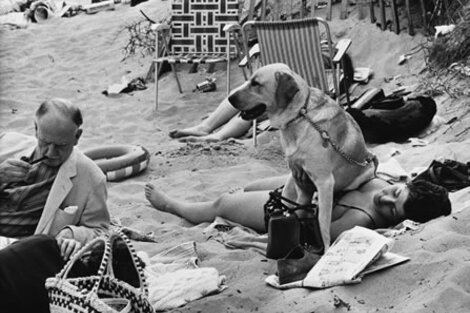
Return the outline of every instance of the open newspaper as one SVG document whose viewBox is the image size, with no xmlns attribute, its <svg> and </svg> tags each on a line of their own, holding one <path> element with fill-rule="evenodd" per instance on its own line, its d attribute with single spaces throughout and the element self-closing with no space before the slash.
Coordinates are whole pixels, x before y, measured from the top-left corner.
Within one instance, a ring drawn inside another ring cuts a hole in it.
<svg viewBox="0 0 470 313">
<path fill-rule="evenodd" d="M 333 286 L 360 282 L 361 278 L 365 275 L 409 260 L 409 258 L 400 256 L 389 251 L 393 243 L 393 239 L 387 238 L 372 230 L 360 226 L 356 226 L 340 235 L 333 244 L 309 272 L 303 281 L 295 282 L 283 285 L 279 285 L 277 277 L 274 275 L 267 277 L 266 282 L 274 287 L 283 289 L 287 288 L 298 287 L 325 288 Z"/>
</svg>

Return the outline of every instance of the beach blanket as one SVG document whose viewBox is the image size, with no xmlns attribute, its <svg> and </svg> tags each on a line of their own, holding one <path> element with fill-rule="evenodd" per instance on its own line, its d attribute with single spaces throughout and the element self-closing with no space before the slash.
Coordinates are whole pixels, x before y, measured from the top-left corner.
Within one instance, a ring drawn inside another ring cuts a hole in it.
<svg viewBox="0 0 470 313">
<path fill-rule="evenodd" d="M 138 254 L 146 264 L 144 271 L 146 275 L 147 283 L 149 287 L 149 299 L 156 311 L 161 311 L 179 307 L 187 303 L 206 296 L 223 291 L 226 287 L 225 283 L 225 276 L 219 274 L 215 268 L 198 266 L 199 258 L 197 253 L 196 244 L 193 240 L 163 251 L 150 258 L 144 251 L 139 251 Z"/>
</svg>

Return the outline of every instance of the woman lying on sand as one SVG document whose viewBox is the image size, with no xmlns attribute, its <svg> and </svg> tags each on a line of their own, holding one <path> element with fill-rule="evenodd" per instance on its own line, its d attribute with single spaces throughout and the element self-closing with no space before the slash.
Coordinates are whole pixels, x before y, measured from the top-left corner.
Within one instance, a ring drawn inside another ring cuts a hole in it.
<svg viewBox="0 0 470 313">
<path fill-rule="evenodd" d="M 344 231 L 357 226 L 361 226 L 372 229 L 391 227 L 407 219 L 422 223 L 441 216 L 451 214 L 451 204 L 446 189 L 425 181 L 416 181 L 405 184 L 401 183 L 393 184 L 381 178 L 376 177 L 361 186 L 356 190 L 348 191 L 337 199 L 332 212 L 331 237 L 332 242 Z M 214 201 L 198 202 L 186 202 L 171 198 L 158 190 L 152 183 L 148 183 L 145 188 L 145 196 L 156 209 L 177 215 L 186 219 L 195 225 L 204 222 L 211 222 L 218 216 L 251 228 L 261 233 L 266 232 L 264 216 L 264 206 L 269 198 L 269 192 L 286 181 L 286 177 L 282 176 L 259 181 L 253 183 L 240 192 L 225 194 Z"/>
<path fill-rule="evenodd" d="M 214 142 L 232 138 L 237 138 L 245 135 L 252 125 L 252 122 L 244 120 L 238 115 L 239 111 L 232 106 L 228 100 L 228 98 L 224 98 L 215 111 L 211 112 L 208 117 L 198 124 L 194 126 L 178 130 L 174 130 L 170 131 L 169 136 L 172 138 L 176 138 L 183 142 L 195 142 L 199 141 Z M 257 121 L 262 121 L 267 119 L 267 116 L 263 115 Z"/>
</svg>

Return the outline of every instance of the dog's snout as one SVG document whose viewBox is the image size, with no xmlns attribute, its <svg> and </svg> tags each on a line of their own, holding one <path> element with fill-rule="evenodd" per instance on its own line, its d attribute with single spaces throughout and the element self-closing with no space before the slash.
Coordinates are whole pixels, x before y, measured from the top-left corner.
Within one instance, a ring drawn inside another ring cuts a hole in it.
<svg viewBox="0 0 470 313">
<path fill-rule="evenodd" d="M 236 109 L 240 109 L 239 106 L 239 101 L 237 93 L 232 93 L 228 98 L 228 100 L 232 106 L 236 108 Z"/>
</svg>

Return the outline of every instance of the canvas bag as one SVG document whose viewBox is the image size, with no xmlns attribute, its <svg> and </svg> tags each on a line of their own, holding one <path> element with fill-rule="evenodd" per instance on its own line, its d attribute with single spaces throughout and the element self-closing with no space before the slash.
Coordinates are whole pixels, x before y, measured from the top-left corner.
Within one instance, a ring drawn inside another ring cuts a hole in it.
<svg viewBox="0 0 470 313">
<path fill-rule="evenodd" d="M 432 162 L 426 170 L 416 176 L 412 181 L 421 180 L 425 180 L 445 188 L 450 192 L 456 191 L 464 188 L 470 186 L 470 162 L 464 163 L 450 159 L 445 159 L 441 161 L 433 160 Z"/>
<path fill-rule="evenodd" d="M 51 313 L 67 313 L 71 312 L 104 313 L 153 313 L 154 309 L 148 299 L 148 290 L 143 270 L 140 266 L 134 250 L 129 239 L 122 232 L 112 231 L 109 236 L 101 237 L 95 239 L 91 241 L 72 257 L 60 272 L 54 277 L 48 278 L 45 283 L 48 293 Z M 128 271 L 135 271 L 141 285 L 137 288 L 115 277 L 112 264 L 113 252 L 113 243 L 118 240 L 123 240 L 127 246 L 134 267 Z M 103 256 L 98 270 L 96 274 L 91 276 L 72 278 L 68 277 L 70 271 L 75 263 L 99 241 L 104 242 L 105 246 Z"/>
<path fill-rule="evenodd" d="M 264 205 L 266 227 L 268 231 L 268 242 L 266 252 L 266 257 L 273 259 L 279 259 L 284 257 L 294 248 L 300 245 L 306 248 L 311 253 L 321 254 L 325 252 L 318 220 L 318 207 L 315 205 L 300 205 L 286 198 L 281 196 L 281 188 L 270 192 L 270 200 Z"/>
</svg>

